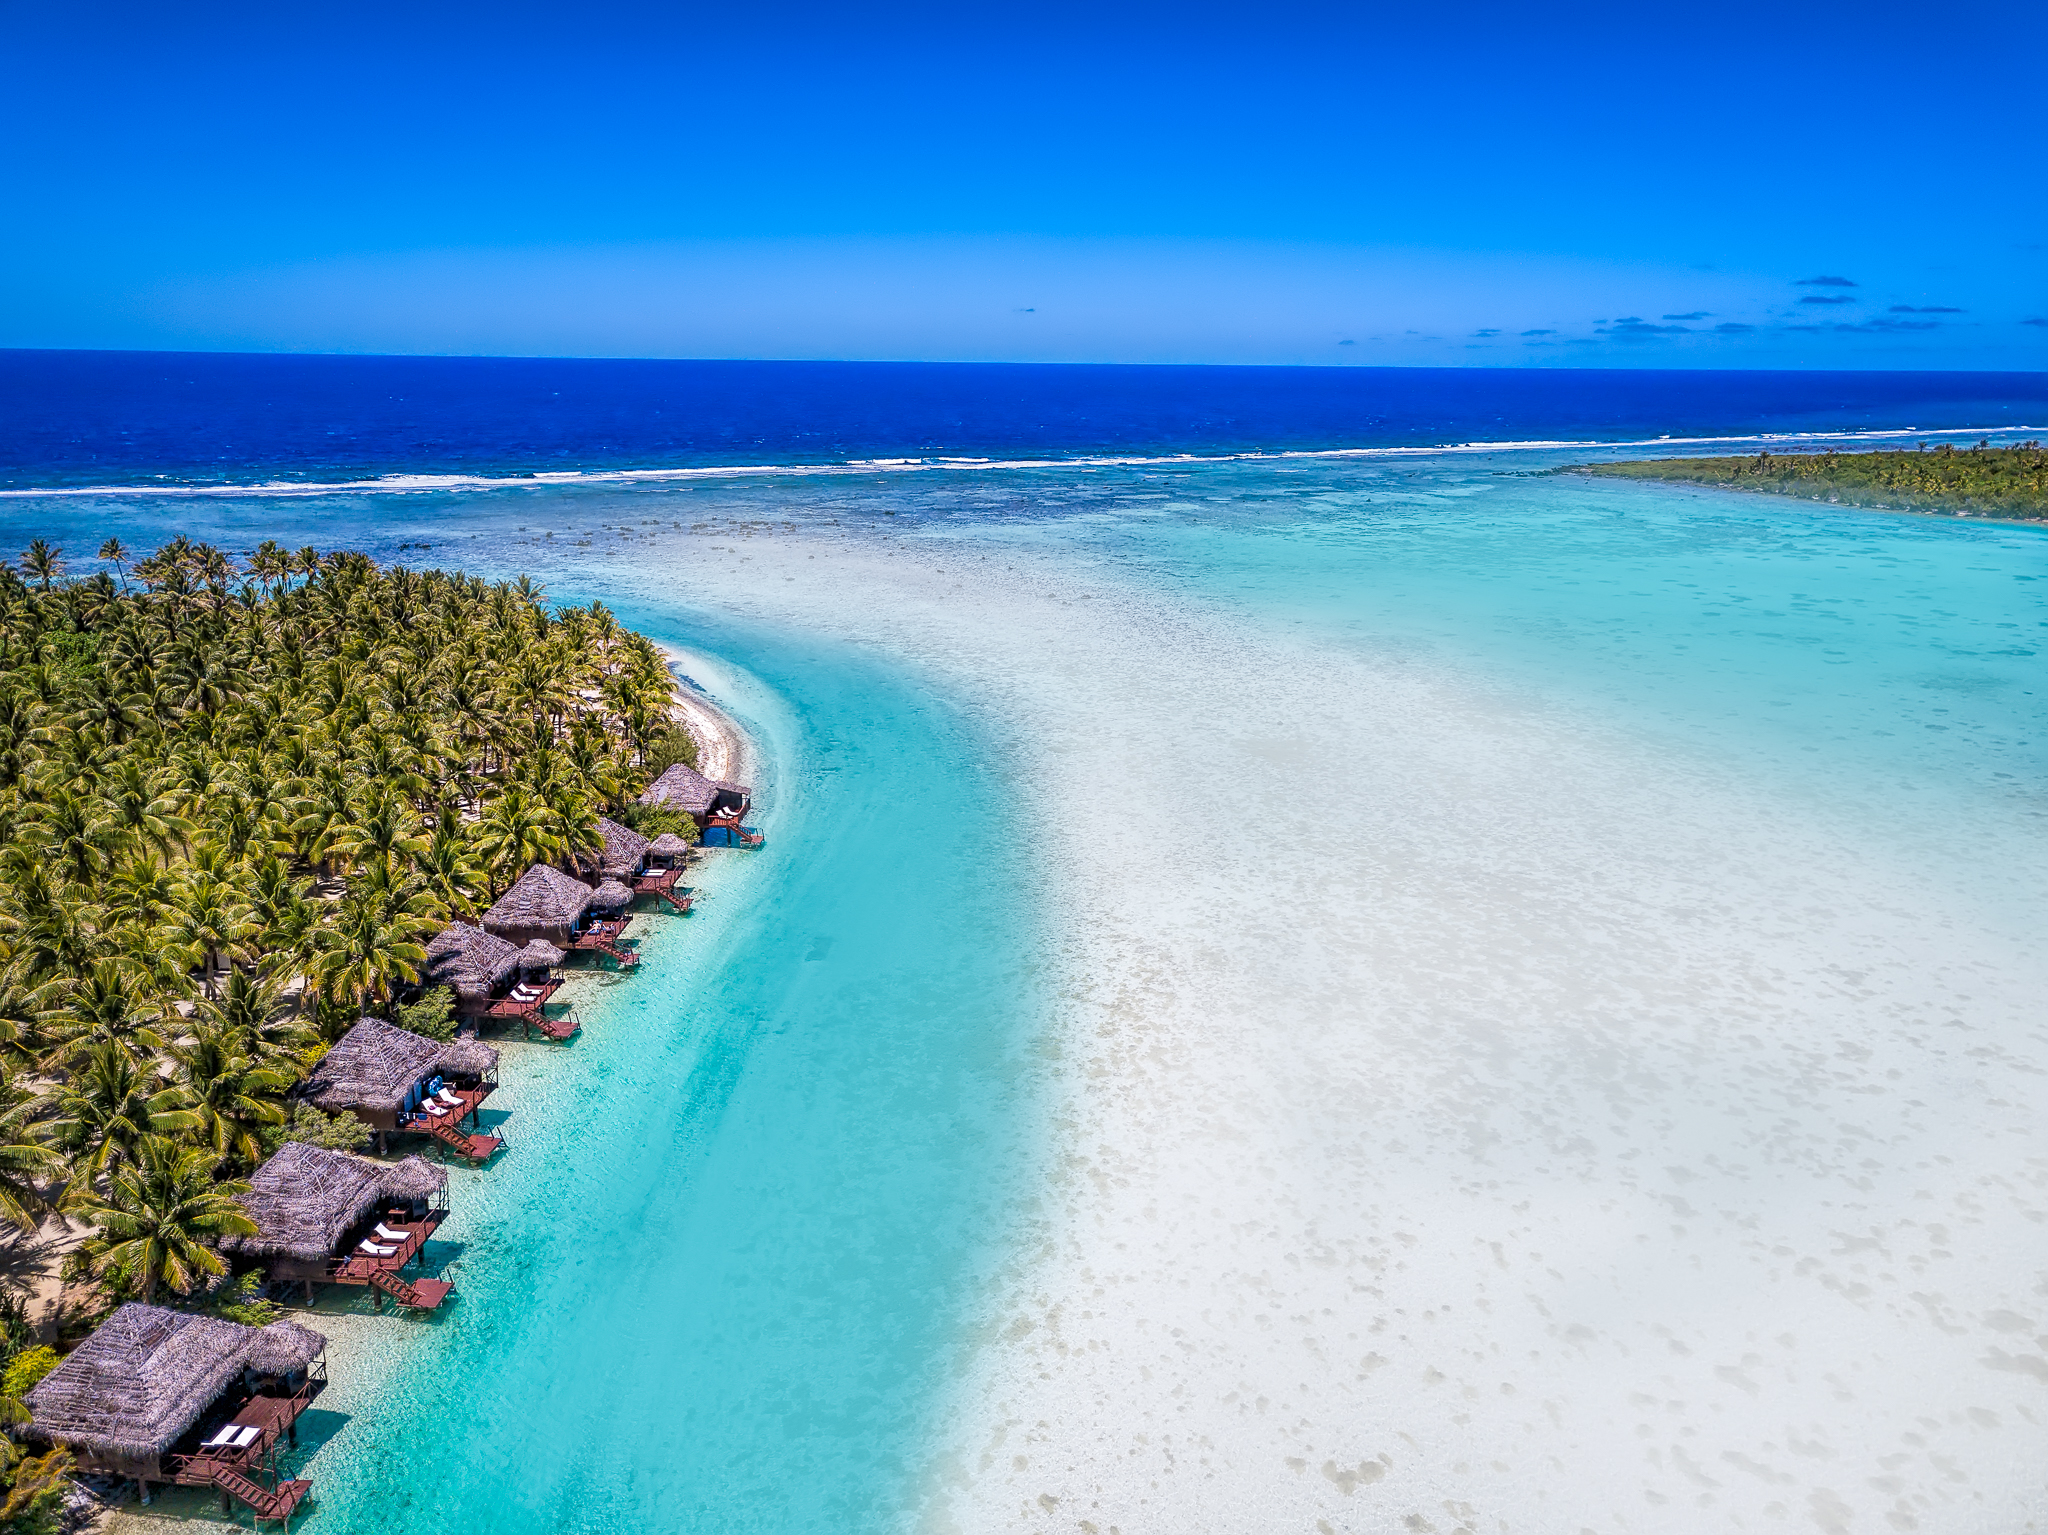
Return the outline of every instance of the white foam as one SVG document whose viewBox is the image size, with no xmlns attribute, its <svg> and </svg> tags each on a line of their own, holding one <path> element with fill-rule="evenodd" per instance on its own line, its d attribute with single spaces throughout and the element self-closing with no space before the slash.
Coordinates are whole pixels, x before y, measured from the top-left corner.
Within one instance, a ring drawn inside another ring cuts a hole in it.
<svg viewBox="0 0 2048 1535">
<path fill-rule="evenodd" d="M 252 484 L 120 484 L 0 489 L 0 499 L 103 497 L 293 498 L 339 494 L 393 495 L 536 488 L 569 483 L 595 486 L 788 476 L 801 477 L 956 471 L 1047 471 L 1288 460 L 1406 458 L 1456 454 L 1666 448 L 1679 446 L 1880 441 L 1908 437 L 2007 437 L 2048 428 L 2014 426 L 1779 434 L 1626 440 L 1543 440 L 1449 443 L 1439 445 L 1260 451 L 1224 454 L 1102 455 L 1056 458 L 987 459 L 952 457 L 871 459 L 829 464 L 776 464 L 549 471 L 502 476 L 406 473 L 349 481 L 269 481 Z"/>
</svg>

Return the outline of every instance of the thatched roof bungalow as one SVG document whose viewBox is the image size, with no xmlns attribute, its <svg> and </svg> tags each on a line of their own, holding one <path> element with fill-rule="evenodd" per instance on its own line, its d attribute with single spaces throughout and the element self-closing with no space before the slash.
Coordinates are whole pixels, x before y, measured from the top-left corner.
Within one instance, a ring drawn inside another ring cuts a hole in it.
<svg viewBox="0 0 2048 1535">
<path fill-rule="evenodd" d="M 615 879 L 607 879 L 592 892 L 591 906 L 593 910 L 614 913 L 624 910 L 634 900 L 635 890 Z"/>
<path fill-rule="evenodd" d="M 650 839 L 628 827 L 605 817 L 598 817 L 597 829 L 603 840 L 601 848 L 576 860 L 575 873 L 586 882 L 594 886 L 606 881 L 630 881 L 645 865 Z"/>
<path fill-rule="evenodd" d="M 639 797 L 638 803 L 647 806 L 666 806 L 688 813 L 702 825 L 714 820 L 736 823 L 743 818 L 751 799 L 751 788 L 735 783 L 709 779 L 686 764 L 678 762 L 667 768 Z"/>
<path fill-rule="evenodd" d="M 414 1112 L 436 1078 L 468 1100 L 462 1112 L 469 1115 L 494 1086 L 499 1051 L 472 1038 L 438 1042 L 374 1018 L 363 1018 L 322 1058 L 301 1088 L 301 1095 L 328 1113 L 350 1113 L 367 1125 L 386 1132 L 399 1128 L 401 1118 Z"/>
<path fill-rule="evenodd" d="M 25 1431 L 40 1439 L 70 1449 L 85 1469 L 149 1481 L 172 1481 L 177 1469 L 164 1463 L 174 1449 L 197 1449 L 200 1425 L 218 1405 L 234 1409 L 260 1393 L 286 1403 L 305 1392 L 305 1381 L 326 1346 L 324 1335 L 286 1320 L 255 1328 L 211 1317 L 130 1302 L 119 1309 L 24 1398 L 31 1415 Z"/>
<path fill-rule="evenodd" d="M 530 868 L 481 918 L 485 931 L 517 947 L 538 938 L 567 949 L 588 915 L 593 893 L 589 886 L 554 867 L 537 864 Z"/>
<path fill-rule="evenodd" d="M 647 850 L 649 863 L 665 867 L 676 866 L 688 856 L 690 845 L 685 839 L 673 832 L 664 832 L 652 840 Z"/>
<path fill-rule="evenodd" d="M 449 986 L 456 998 L 458 1013 L 474 1016 L 487 1010 L 492 1000 L 508 987 L 520 965 L 518 946 L 468 923 L 453 922 L 428 944 L 426 962 L 422 969 L 421 984 L 426 987 Z"/>
<path fill-rule="evenodd" d="M 447 1187 L 447 1172 L 413 1156 L 389 1165 L 296 1142 L 288 1142 L 256 1171 L 240 1204 L 258 1228 L 256 1234 L 223 1237 L 219 1244 L 223 1252 L 267 1263 L 272 1279 L 318 1281 L 336 1278 L 333 1266 L 355 1249 L 363 1228 L 374 1218 L 398 1206 L 408 1207 L 410 1225 L 423 1226 L 420 1243 L 446 1212 L 432 1203 Z"/>
</svg>

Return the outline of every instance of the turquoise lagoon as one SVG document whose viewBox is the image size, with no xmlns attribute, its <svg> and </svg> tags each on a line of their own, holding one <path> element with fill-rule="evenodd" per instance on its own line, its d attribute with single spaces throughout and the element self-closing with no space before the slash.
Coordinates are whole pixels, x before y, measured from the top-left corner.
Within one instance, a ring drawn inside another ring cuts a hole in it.
<svg viewBox="0 0 2048 1535">
<path fill-rule="evenodd" d="M 583 983 L 584 1034 L 569 1050 L 507 1049 L 508 1156 L 453 1178 L 459 1301 L 436 1321 L 382 1320 L 392 1359 L 310 1458 L 320 1531 L 422 1525 L 520 1530 L 1211 1529 L 1449 1529 L 2018 1528 L 2043 1511 L 2026 1466 L 2048 1452 L 2040 1273 L 2042 1016 L 2043 530 L 1543 475 L 1561 454 L 1505 453 L 687 479 L 619 485 L 10 504 L 20 538 L 61 512 L 67 544 L 174 527 L 238 546 L 271 535 L 541 580 L 707 658 L 703 679 L 756 737 L 766 851 L 717 858 L 690 919 L 649 918 L 642 974 Z M 1212 787 L 1247 763 L 1286 787 L 1286 846 Z"/>
</svg>

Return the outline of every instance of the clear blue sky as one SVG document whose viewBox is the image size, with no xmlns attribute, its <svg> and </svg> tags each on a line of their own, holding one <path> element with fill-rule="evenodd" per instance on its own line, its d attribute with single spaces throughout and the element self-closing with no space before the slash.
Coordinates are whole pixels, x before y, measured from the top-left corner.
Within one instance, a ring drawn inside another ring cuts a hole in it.
<svg viewBox="0 0 2048 1535">
<path fill-rule="evenodd" d="M 2047 5 L 1717 5 L 1713 7 L 956 5 L 950 6 L 36 5 L 0 0 L 5 239 L 0 245 L 0 345 L 690 356 L 1655 366 L 2048 367 L 2048 200 L 2040 167 Z"/>
</svg>

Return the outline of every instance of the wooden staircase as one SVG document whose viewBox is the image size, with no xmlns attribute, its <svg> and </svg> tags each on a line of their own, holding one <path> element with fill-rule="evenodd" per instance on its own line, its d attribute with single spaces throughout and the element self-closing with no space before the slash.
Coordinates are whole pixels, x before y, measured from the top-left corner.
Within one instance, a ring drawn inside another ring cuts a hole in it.
<svg viewBox="0 0 2048 1535">
<path fill-rule="evenodd" d="M 622 969 L 632 969 L 637 967 L 639 960 L 637 953 L 619 948 L 606 940 L 598 939 L 590 942 L 586 945 L 589 949 L 608 955 L 614 959 Z"/>
<path fill-rule="evenodd" d="M 571 942 L 571 950 L 599 952 L 612 957 L 622 969 L 634 969 L 639 962 L 638 955 L 632 951 L 621 948 L 603 933 L 592 931 L 579 936 Z"/>
<path fill-rule="evenodd" d="M 503 1144 L 502 1139 L 492 1136 L 467 1134 L 448 1121 L 430 1121 L 424 1126 L 431 1136 L 473 1161 L 487 1161 Z"/>
<path fill-rule="evenodd" d="M 416 1309 L 431 1310 L 437 1308 L 452 1287 L 444 1281 L 422 1280 L 416 1284 L 408 1282 L 389 1270 L 373 1267 L 366 1276 L 370 1286 L 391 1297 L 400 1304 Z"/>
<path fill-rule="evenodd" d="M 535 1027 L 547 1038 L 555 1040 L 567 1040 L 580 1030 L 580 1020 L 572 1013 L 565 1017 L 549 1018 L 537 1008 L 522 1020 L 529 1034 Z"/>
<path fill-rule="evenodd" d="M 224 1465 L 217 1465 L 212 1468 L 213 1484 L 251 1509 L 259 1525 L 268 1520 L 283 1521 L 288 1527 L 289 1519 L 313 1484 L 305 1480 L 282 1481 L 275 1489 L 267 1489 L 235 1469 Z"/>
</svg>

